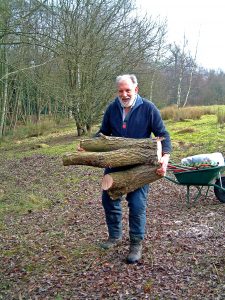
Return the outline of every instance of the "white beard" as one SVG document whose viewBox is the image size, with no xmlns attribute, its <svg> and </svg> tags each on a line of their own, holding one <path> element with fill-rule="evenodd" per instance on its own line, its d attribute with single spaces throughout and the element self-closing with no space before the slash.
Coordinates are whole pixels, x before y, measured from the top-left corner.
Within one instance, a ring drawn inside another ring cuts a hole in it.
<svg viewBox="0 0 225 300">
<path fill-rule="evenodd" d="M 136 97 L 134 97 L 134 98 L 129 100 L 128 102 L 124 103 L 120 97 L 118 97 L 122 107 L 127 108 L 127 107 L 131 107 L 132 106 L 134 102 Z"/>
</svg>

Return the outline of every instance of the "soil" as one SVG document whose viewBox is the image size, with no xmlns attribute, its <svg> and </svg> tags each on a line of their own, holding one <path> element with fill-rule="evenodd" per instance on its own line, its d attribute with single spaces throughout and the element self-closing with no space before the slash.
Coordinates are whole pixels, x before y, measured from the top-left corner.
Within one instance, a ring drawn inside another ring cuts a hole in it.
<svg viewBox="0 0 225 300">
<path fill-rule="evenodd" d="M 225 299 L 225 204 L 220 203 L 215 197 L 212 190 L 206 200 L 202 197 L 192 208 L 187 208 L 185 201 L 185 187 L 176 185 L 165 179 L 160 180 L 151 185 L 148 202 L 146 236 L 143 249 L 143 259 L 136 265 L 127 265 L 125 259 L 129 249 L 128 230 L 128 212 L 125 198 L 123 201 L 123 222 L 124 228 L 123 243 L 116 248 L 108 251 L 100 250 L 99 243 L 107 237 L 107 230 L 105 225 L 104 214 L 101 204 L 101 186 L 102 169 L 76 166 L 63 167 L 61 157 L 37 155 L 19 160 L 8 160 L 0 159 L 1 178 L 1 189 L 3 193 L 9 193 L 13 185 L 25 194 L 31 193 L 51 200 L 51 206 L 40 211 L 26 210 L 22 215 L 6 213 L 3 220 L 4 225 L 0 229 L 0 299 L 147 299 Z"/>
</svg>

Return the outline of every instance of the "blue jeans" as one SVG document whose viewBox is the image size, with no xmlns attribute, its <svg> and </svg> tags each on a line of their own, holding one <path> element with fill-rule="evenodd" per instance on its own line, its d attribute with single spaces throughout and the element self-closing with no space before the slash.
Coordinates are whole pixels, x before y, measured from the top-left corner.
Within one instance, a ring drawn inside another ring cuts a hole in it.
<svg viewBox="0 0 225 300">
<path fill-rule="evenodd" d="M 128 193 L 126 199 L 128 203 L 129 211 L 129 231 L 130 239 L 136 239 L 143 240 L 145 235 L 146 215 L 147 200 L 148 194 L 149 186 L 148 184 L 132 192 Z M 121 238 L 122 234 L 122 215 L 121 198 L 114 200 L 111 199 L 106 191 L 103 191 L 102 196 L 102 203 L 105 211 L 106 221 L 108 227 L 109 237 L 112 238 Z"/>
</svg>

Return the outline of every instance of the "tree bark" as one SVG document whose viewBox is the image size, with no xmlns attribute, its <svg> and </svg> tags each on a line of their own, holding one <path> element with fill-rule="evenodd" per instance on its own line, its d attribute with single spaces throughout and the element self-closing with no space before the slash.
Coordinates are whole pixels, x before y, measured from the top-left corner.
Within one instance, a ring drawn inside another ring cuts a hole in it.
<svg viewBox="0 0 225 300">
<path fill-rule="evenodd" d="M 0 79 L 4 78 L 3 85 L 3 101 L 1 110 L 0 123 L 0 139 L 2 138 L 4 133 L 4 129 L 6 117 L 6 111 L 8 96 L 8 56 L 6 46 L 3 48 L 4 54 L 4 61 L 5 67 L 4 65 L 5 76 L 4 76 Z"/>
<path fill-rule="evenodd" d="M 80 147 L 84 149 L 86 151 L 99 152 L 99 151 L 103 152 L 121 149 L 121 148 L 125 148 L 136 147 L 148 149 L 156 151 L 156 143 L 153 142 L 149 139 L 137 139 L 118 137 L 113 137 L 101 135 L 101 137 L 94 138 L 90 139 L 81 140 L 80 143 Z"/>
<path fill-rule="evenodd" d="M 184 107 L 185 107 L 188 101 L 189 95 L 191 90 L 192 84 L 193 74 L 196 68 L 196 60 L 198 48 L 199 38 L 196 45 L 196 46 L 194 59 L 193 59 L 191 67 L 191 71 L 190 76 L 188 88 L 185 99 L 183 106 Z"/>
<path fill-rule="evenodd" d="M 107 191 L 110 197 L 114 200 L 125 194 L 131 192 L 144 185 L 155 181 L 162 178 L 162 177 L 156 174 L 157 167 L 148 165 L 140 165 L 142 166 L 137 166 L 127 170 L 107 174 L 103 177 L 102 184 L 102 189 Z"/>
<path fill-rule="evenodd" d="M 106 152 L 93 152 L 79 151 L 75 153 L 70 154 L 66 154 L 63 158 L 63 166 L 74 165 L 85 165 L 97 167 L 119 167 L 131 165 L 145 164 L 147 163 L 152 165 L 156 165 L 158 160 L 157 158 L 156 143 L 152 149 L 147 149 L 139 147 L 115 150 Z"/>
<path fill-rule="evenodd" d="M 70 154 L 66 154 L 63 158 L 63 166 L 72 165 L 85 165 L 104 168 L 109 167 L 124 167 L 124 170 L 107 174 L 103 177 L 102 188 L 107 191 L 112 199 L 116 199 L 122 195 L 130 192 L 148 183 L 152 182 L 161 178 L 161 176 L 157 175 L 156 171 L 159 166 L 158 161 L 160 160 L 162 151 L 161 142 L 162 138 L 156 138 L 156 142 L 153 142 L 149 139 L 136 139 L 117 137 L 110 137 L 102 135 L 101 137 L 90 139 L 81 140 L 80 145 L 85 151 L 80 151 Z"/>
</svg>

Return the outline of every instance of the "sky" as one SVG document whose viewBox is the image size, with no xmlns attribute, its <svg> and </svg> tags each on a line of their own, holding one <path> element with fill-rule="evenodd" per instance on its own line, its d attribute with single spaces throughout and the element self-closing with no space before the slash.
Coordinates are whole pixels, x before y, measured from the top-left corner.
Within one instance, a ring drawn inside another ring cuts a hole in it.
<svg viewBox="0 0 225 300">
<path fill-rule="evenodd" d="M 160 17 L 160 19 L 167 19 L 168 29 L 168 42 L 176 42 L 182 46 L 184 35 L 188 41 L 188 47 L 194 57 L 196 46 L 198 41 L 197 63 L 201 66 L 207 69 L 213 69 L 217 70 L 220 69 L 225 71 L 225 0 L 136 0 L 137 5 L 141 7 L 141 11 L 147 11 L 148 14 L 155 18 Z"/>
</svg>

